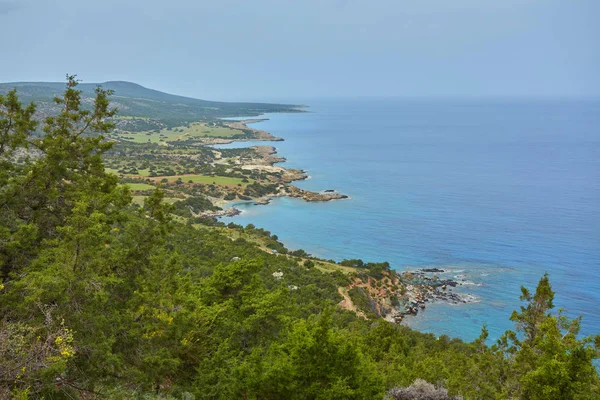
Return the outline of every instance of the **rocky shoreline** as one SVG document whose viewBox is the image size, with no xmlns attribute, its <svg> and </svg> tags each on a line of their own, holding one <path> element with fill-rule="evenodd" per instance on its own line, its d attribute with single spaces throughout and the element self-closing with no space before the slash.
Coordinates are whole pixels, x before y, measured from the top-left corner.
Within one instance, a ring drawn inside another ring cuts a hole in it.
<svg viewBox="0 0 600 400">
<path fill-rule="evenodd" d="M 289 186 L 284 196 L 299 198 L 309 202 L 325 202 L 333 200 L 349 199 L 349 196 L 333 192 L 324 193 L 319 193 L 301 189 L 295 186 Z"/>
<path fill-rule="evenodd" d="M 248 124 L 260 122 L 268 120 L 264 118 L 259 118 L 257 119 L 250 119 L 238 121 L 223 121 L 223 125 L 228 127 L 232 129 L 239 130 L 243 132 L 250 132 L 252 136 L 251 138 L 245 140 L 268 141 L 282 141 L 285 139 L 278 137 L 274 136 L 266 131 L 257 129 L 247 126 Z"/>
<path fill-rule="evenodd" d="M 198 217 L 205 218 L 226 217 L 230 217 L 235 216 L 241 214 L 241 210 L 238 209 L 234 207 L 232 207 L 225 209 L 216 211 L 212 211 L 202 212 L 197 215 Z"/>
<path fill-rule="evenodd" d="M 433 303 L 437 302 L 457 305 L 471 303 L 476 301 L 476 297 L 472 295 L 454 292 L 452 289 L 462 285 L 460 281 L 449 279 L 439 279 L 436 274 L 432 277 L 428 276 L 427 273 L 443 273 L 448 271 L 436 268 L 427 268 L 416 271 L 402 273 L 400 279 L 406 286 L 407 291 L 406 300 L 402 307 L 389 317 L 396 322 L 401 322 L 404 317 L 408 315 L 417 315 L 418 311 L 426 309 L 426 303 Z"/>
<path fill-rule="evenodd" d="M 339 305 L 343 308 L 350 310 L 365 318 L 383 318 L 391 322 L 400 323 L 408 316 L 413 316 L 426 309 L 427 304 L 440 303 L 459 305 L 479 301 L 475 296 L 454 291 L 453 289 L 463 284 L 459 281 L 452 279 L 441 279 L 436 275 L 430 276 L 429 274 L 447 272 L 441 269 L 423 269 L 415 271 L 408 271 L 400 273 L 395 271 L 387 271 L 380 277 L 370 276 L 368 271 L 362 271 L 355 275 L 349 286 L 340 289 L 340 293 L 344 298 Z"/>
</svg>

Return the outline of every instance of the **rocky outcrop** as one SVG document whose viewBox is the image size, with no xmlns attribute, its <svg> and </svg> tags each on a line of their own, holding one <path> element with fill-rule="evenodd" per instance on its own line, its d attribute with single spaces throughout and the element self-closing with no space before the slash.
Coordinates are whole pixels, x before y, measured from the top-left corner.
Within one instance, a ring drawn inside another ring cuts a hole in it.
<svg viewBox="0 0 600 400">
<path fill-rule="evenodd" d="M 355 300 L 361 304 L 352 304 L 351 296 L 345 298 L 343 307 L 356 312 L 360 311 L 362 316 L 374 316 L 384 318 L 392 322 L 400 323 L 406 316 L 417 315 L 419 311 L 426 309 L 426 303 L 441 302 L 453 304 L 463 304 L 476 301 L 474 296 L 466 294 L 452 292 L 452 288 L 460 284 L 452 280 L 442 280 L 435 277 L 429 277 L 423 272 L 407 272 L 399 274 L 394 271 L 385 271 L 380 279 L 368 275 L 368 271 L 357 274 L 350 284 L 344 289 L 345 293 L 355 294 Z"/>
<path fill-rule="evenodd" d="M 250 120 L 223 122 L 223 126 L 224 125 L 232 129 L 239 130 L 243 132 L 249 132 L 251 141 L 252 140 L 277 141 L 283 141 L 284 139 L 276 137 L 265 131 L 252 128 L 247 126 L 247 124 L 259 122 L 266 119 L 248 119 Z"/>
<path fill-rule="evenodd" d="M 276 148 L 272 146 L 250 146 L 249 148 L 255 150 L 257 157 L 252 159 L 252 164 L 259 165 L 267 165 L 271 166 L 277 163 L 285 162 L 287 160 L 283 157 L 275 155 L 277 154 Z"/>
<path fill-rule="evenodd" d="M 271 198 L 267 197 L 262 197 L 264 198 L 258 198 L 254 203 L 254 205 L 267 205 L 271 202 Z"/>
<path fill-rule="evenodd" d="M 308 176 L 307 172 L 301 169 L 288 169 L 284 170 L 281 177 L 281 181 L 284 183 L 289 183 L 295 181 L 304 180 L 308 178 Z"/>
<path fill-rule="evenodd" d="M 422 272 L 433 273 L 441 273 L 445 272 L 445 270 L 436 268 L 425 268 L 421 269 Z"/>
<path fill-rule="evenodd" d="M 285 195 L 291 197 L 301 198 L 306 201 L 313 202 L 321 202 L 334 200 L 345 199 L 350 198 L 346 195 L 335 193 L 321 193 L 313 192 L 298 188 L 294 186 L 287 186 L 285 189 Z"/>
<path fill-rule="evenodd" d="M 227 209 L 215 211 L 203 212 L 198 214 L 199 217 L 206 218 L 220 217 L 227 216 L 235 216 L 240 214 L 241 212 L 240 210 L 233 207 Z"/>
</svg>

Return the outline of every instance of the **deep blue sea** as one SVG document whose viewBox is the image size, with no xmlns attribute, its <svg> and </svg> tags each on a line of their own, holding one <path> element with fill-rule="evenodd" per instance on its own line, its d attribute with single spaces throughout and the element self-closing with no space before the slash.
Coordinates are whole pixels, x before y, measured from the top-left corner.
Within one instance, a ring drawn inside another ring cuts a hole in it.
<svg viewBox="0 0 600 400">
<path fill-rule="evenodd" d="M 252 125 L 284 138 L 284 142 L 270 142 L 287 161 L 283 166 L 308 170 L 311 179 L 296 183 L 299 187 L 316 191 L 335 188 L 352 199 L 323 203 L 311 203 L 289 198 L 277 198 L 268 206 L 238 205 L 244 212 L 239 216 L 223 220 L 245 225 L 251 223 L 276 233 L 289 249 L 301 248 L 312 254 L 329 259 L 360 258 L 366 261 L 389 261 L 396 270 L 432 267 L 448 269 L 446 276 L 465 281 L 461 291 L 476 295 L 478 302 L 465 305 L 431 305 L 417 317 L 407 319 L 409 325 L 419 330 L 471 340 L 478 336 L 483 324 L 487 324 L 493 339 L 512 326 L 508 316 L 519 306 L 520 284 L 533 289 L 544 272 L 548 272 L 556 295 L 555 305 L 566 309 L 569 316 L 583 315 L 583 334 L 600 333 L 600 100 L 438 100 L 363 99 L 307 102 L 309 113 L 266 115 L 269 120 Z M 237 143 L 229 148 L 250 145 Z"/>
</svg>

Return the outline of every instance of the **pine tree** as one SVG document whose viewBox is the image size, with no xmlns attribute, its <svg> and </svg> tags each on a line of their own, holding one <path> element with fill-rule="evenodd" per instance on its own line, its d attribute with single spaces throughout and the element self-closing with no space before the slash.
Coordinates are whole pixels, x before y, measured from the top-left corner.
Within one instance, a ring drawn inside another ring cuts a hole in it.
<svg viewBox="0 0 600 400">
<path fill-rule="evenodd" d="M 522 293 L 521 300 L 527 302 L 525 306 L 521 306 L 520 312 L 514 311 L 510 319 L 516 323 L 516 331 L 507 331 L 498 342 L 499 348 L 509 360 L 505 387 L 507 396 L 525 399 L 560 399 L 564 400 L 575 399 L 596 399 L 600 394 L 600 381 L 592 361 L 600 356 L 600 336 L 579 338 L 580 318 L 572 320 L 563 315 L 562 309 L 556 314 L 552 314 L 554 295 L 547 273 L 540 280 L 533 296 L 525 287 L 521 288 Z"/>
</svg>

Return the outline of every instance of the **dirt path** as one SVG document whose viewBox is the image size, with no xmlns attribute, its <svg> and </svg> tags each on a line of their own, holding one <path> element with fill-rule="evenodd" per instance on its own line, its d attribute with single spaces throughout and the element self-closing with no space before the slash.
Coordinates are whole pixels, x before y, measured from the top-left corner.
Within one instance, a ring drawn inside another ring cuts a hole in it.
<svg viewBox="0 0 600 400">
<path fill-rule="evenodd" d="M 361 311 L 357 311 L 356 307 L 349 296 L 347 291 L 346 289 L 342 287 L 338 287 L 338 292 L 343 298 L 343 299 L 338 305 L 344 309 L 354 312 L 358 317 L 362 318 L 367 319 L 366 315 Z"/>
<path fill-rule="evenodd" d="M 338 287 L 338 292 L 343 298 L 343 300 L 338 305 L 344 309 L 351 311 L 356 312 L 356 308 L 352 302 L 346 290 L 342 287 Z"/>
</svg>

